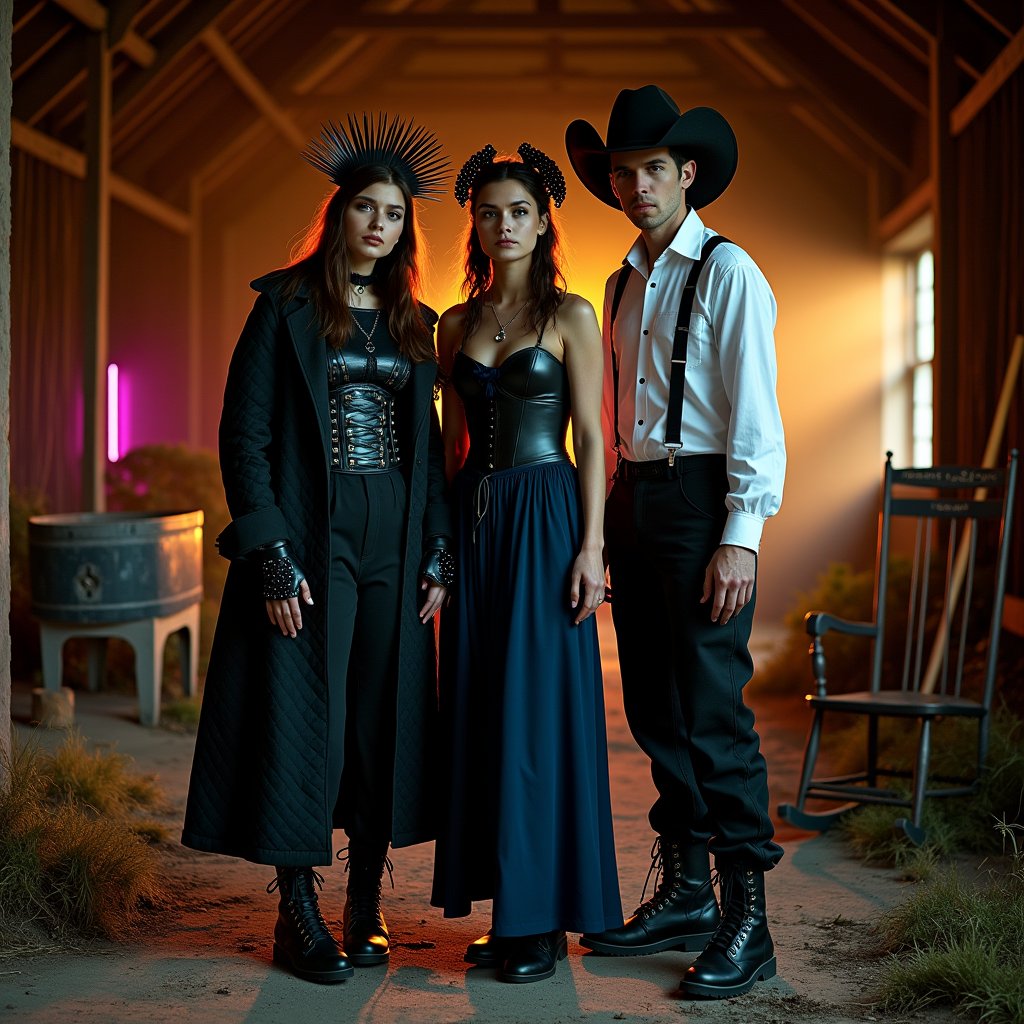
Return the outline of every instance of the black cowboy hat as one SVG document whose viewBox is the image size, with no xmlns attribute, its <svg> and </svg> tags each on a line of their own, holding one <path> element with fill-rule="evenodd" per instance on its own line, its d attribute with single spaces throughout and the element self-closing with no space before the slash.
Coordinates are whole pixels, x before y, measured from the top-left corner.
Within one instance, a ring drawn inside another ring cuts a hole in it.
<svg viewBox="0 0 1024 1024">
<path fill-rule="evenodd" d="M 694 182 L 686 193 L 686 203 L 693 208 L 700 208 L 714 201 L 726 190 L 734 175 L 738 159 L 737 142 L 732 128 L 720 113 L 710 107 L 695 107 L 683 113 L 669 95 L 657 86 L 648 85 L 635 90 L 623 89 L 616 98 L 609 119 L 606 145 L 592 125 L 583 119 L 575 119 L 566 129 L 566 147 L 571 165 L 586 188 L 599 199 L 616 209 L 622 208 L 610 185 L 610 154 L 667 147 L 678 148 L 698 165 Z"/>
</svg>

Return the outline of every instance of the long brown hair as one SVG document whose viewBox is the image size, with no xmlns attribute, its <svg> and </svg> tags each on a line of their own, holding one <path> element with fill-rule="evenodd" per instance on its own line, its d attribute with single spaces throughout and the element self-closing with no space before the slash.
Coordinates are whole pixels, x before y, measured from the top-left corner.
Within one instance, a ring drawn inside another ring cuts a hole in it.
<svg viewBox="0 0 1024 1024">
<path fill-rule="evenodd" d="M 484 296 L 493 282 L 493 267 L 479 240 L 475 224 L 477 198 L 483 187 L 495 181 L 512 180 L 521 183 L 537 204 L 538 215 L 547 214 L 549 219 L 547 230 L 538 236 L 530 267 L 530 298 L 527 310 L 527 322 L 532 329 L 538 332 L 554 317 L 566 294 L 566 283 L 560 265 L 559 239 L 551 208 L 551 201 L 539 175 L 533 168 L 515 160 L 498 160 L 483 168 L 476 177 L 470 193 L 472 219 L 466 245 L 465 274 L 462 293 L 466 300 L 466 323 L 465 336 L 470 336 L 480 323 Z"/>
<path fill-rule="evenodd" d="M 351 270 L 344 228 L 344 213 L 350 201 L 370 185 L 382 183 L 395 185 L 401 191 L 406 207 L 402 233 L 390 254 L 377 261 L 374 272 L 375 284 L 382 306 L 387 312 L 390 332 L 401 352 L 417 362 L 437 360 L 431 332 L 425 323 L 418 301 L 420 286 L 418 259 L 420 244 L 413 201 L 407 185 L 395 171 L 384 165 L 369 164 L 359 167 L 323 203 L 306 234 L 293 253 L 293 274 L 282 289 L 285 300 L 293 298 L 303 283 L 309 288 L 319 329 L 331 345 L 341 348 L 356 330 L 348 299 L 349 277 Z"/>
</svg>

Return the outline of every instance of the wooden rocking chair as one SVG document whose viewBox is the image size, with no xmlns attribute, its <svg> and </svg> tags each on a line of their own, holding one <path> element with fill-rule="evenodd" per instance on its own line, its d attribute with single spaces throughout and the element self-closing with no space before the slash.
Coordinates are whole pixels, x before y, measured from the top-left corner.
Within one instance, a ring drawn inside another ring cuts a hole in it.
<svg viewBox="0 0 1024 1024">
<path fill-rule="evenodd" d="M 813 712 L 796 802 L 778 807 L 781 818 L 799 828 L 824 831 L 848 810 L 866 803 L 911 808 L 911 816 L 894 822 L 918 846 L 926 839 L 921 816 L 926 797 L 971 796 L 977 789 L 986 758 L 1009 555 L 1018 452 L 1013 449 L 1005 469 L 947 466 L 895 469 L 888 452 L 884 473 L 874 596 L 874 622 L 852 622 L 816 610 L 805 615 L 815 692 L 805 697 Z M 833 778 L 815 776 L 825 716 L 828 712 L 867 717 L 866 770 Z M 888 590 L 894 534 L 904 535 L 903 521 L 912 520 L 913 551 L 901 672 L 884 672 L 883 663 L 887 619 L 892 620 Z M 828 695 L 823 637 L 832 631 L 872 639 L 873 647 L 865 691 Z M 970 771 L 954 777 L 929 777 L 933 722 L 950 716 L 968 719 L 977 723 L 977 761 Z M 912 772 L 890 770 L 879 765 L 879 720 L 885 717 L 919 722 L 916 762 Z M 963 692 L 965 656 L 982 645 L 986 665 L 980 685 L 969 697 Z M 808 800 L 842 801 L 841 805 L 813 813 L 804 808 Z M 910 778 L 910 795 L 882 784 L 890 777 Z M 981 614 L 989 615 L 989 627 L 982 641 L 970 636 L 969 626 L 977 630 Z"/>
</svg>

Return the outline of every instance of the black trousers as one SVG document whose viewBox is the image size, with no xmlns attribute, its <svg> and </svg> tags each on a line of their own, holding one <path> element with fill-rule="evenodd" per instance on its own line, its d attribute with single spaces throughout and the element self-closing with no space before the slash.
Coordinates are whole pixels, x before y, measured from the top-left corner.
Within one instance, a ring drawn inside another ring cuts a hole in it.
<svg viewBox="0 0 1024 1024">
<path fill-rule="evenodd" d="M 331 473 L 331 552 L 328 628 L 329 733 L 332 745 L 328 753 L 328 792 L 338 793 L 333 824 L 344 828 L 351 839 L 386 841 L 391 839 L 397 682 L 397 658 L 407 486 L 400 470 L 377 474 Z"/>
<path fill-rule="evenodd" d="M 710 621 L 710 602 L 700 604 L 706 568 L 720 542 L 726 515 L 727 482 L 724 456 L 684 456 L 678 477 L 614 482 L 606 507 L 606 538 L 613 594 L 612 614 L 616 631 L 626 716 L 635 740 L 651 760 L 652 777 L 659 794 L 648 817 L 657 834 L 709 845 L 718 865 L 768 870 L 782 857 L 768 812 L 767 772 L 751 710 L 743 702 L 742 689 L 753 673 L 748 647 L 754 607 L 754 600 L 723 626 Z"/>
</svg>

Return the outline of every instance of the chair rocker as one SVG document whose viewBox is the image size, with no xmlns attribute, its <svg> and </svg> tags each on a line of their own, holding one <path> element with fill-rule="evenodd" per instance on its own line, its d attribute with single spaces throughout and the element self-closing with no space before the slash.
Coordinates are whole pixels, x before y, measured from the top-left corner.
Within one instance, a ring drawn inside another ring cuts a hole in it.
<svg viewBox="0 0 1024 1024">
<path fill-rule="evenodd" d="M 952 466 L 894 469 L 890 451 L 885 462 L 875 578 L 873 622 L 853 622 L 815 610 L 805 616 L 815 691 L 805 698 L 813 712 L 796 801 L 777 808 L 782 819 L 803 830 L 824 831 L 851 809 L 868 803 L 910 808 L 910 813 L 893 824 L 914 843 L 920 846 L 926 838 L 922 817 L 925 798 L 967 796 L 976 792 L 985 766 L 1009 555 L 1018 452 L 1012 450 L 1005 469 Z M 830 777 L 815 776 L 826 713 L 867 717 L 866 767 L 862 772 Z M 831 695 L 827 692 L 824 638 L 831 632 L 871 639 L 873 645 L 866 690 Z M 972 770 L 953 776 L 929 776 L 933 723 L 942 718 L 965 718 L 977 724 L 977 761 Z M 887 621 L 895 635 L 898 603 L 888 592 L 892 559 L 913 538 L 904 634 L 901 671 L 884 671 Z M 919 723 L 916 759 L 912 773 L 879 765 L 879 721 L 885 718 Z M 980 651 L 985 660 L 981 681 L 964 687 L 965 661 L 968 651 Z M 813 812 L 805 809 L 808 800 L 840 802 L 839 806 Z M 909 779 L 909 794 L 883 784 L 890 778 Z"/>
</svg>

